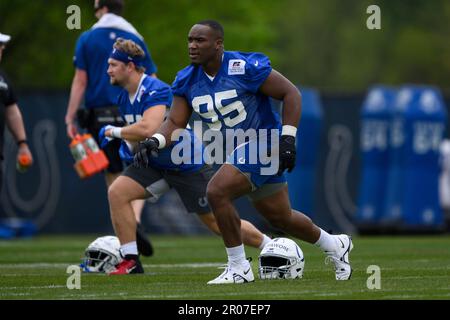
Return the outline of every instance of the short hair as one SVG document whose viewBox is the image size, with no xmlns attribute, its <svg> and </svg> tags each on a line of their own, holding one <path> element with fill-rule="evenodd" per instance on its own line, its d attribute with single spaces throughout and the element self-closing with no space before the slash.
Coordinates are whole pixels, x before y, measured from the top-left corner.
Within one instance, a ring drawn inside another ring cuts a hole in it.
<svg viewBox="0 0 450 320">
<path fill-rule="evenodd" d="M 213 20 L 203 20 L 195 24 L 201 25 L 208 26 L 214 30 L 215 30 L 219 37 L 219 38 L 224 39 L 224 29 L 222 25 L 217 21 Z"/>
<path fill-rule="evenodd" d="M 145 58 L 145 53 L 143 49 L 138 44 L 131 40 L 127 40 L 119 37 L 114 44 L 113 47 L 114 48 L 125 53 L 130 56 L 134 58 L 141 58 L 141 59 Z M 145 72 L 145 67 L 142 67 L 136 66 L 136 70 L 139 72 Z"/>
<path fill-rule="evenodd" d="M 118 15 L 121 15 L 123 10 L 124 5 L 124 1 L 122 0 L 99 0 L 97 9 L 98 8 L 99 9 L 103 7 L 107 7 L 108 8 L 108 12 Z"/>
</svg>

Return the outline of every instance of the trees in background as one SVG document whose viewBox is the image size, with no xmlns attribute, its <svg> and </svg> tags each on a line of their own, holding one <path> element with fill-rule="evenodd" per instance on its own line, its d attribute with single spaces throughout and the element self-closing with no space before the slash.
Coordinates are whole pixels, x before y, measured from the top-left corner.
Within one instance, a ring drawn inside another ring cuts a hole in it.
<svg viewBox="0 0 450 320">
<path fill-rule="evenodd" d="M 375 1 L 367 0 L 358 1 L 344 0 L 337 1 L 331 0 L 286 0 L 286 6 L 293 9 L 285 11 L 284 19 L 280 19 L 279 32 L 279 48 L 285 58 L 280 59 L 281 68 L 296 82 L 325 89 L 344 91 L 363 90 L 373 83 L 383 83 L 396 85 L 407 82 L 433 84 L 450 89 L 450 23 L 450 2 L 445 0 L 422 1 L 418 0 L 400 1 L 379 0 L 375 2 L 381 8 L 381 30 L 368 30 L 365 23 L 369 16 L 365 9 Z"/>
<path fill-rule="evenodd" d="M 127 0 L 124 17 L 132 23 L 145 38 L 158 69 L 158 76 L 170 84 L 174 79 L 176 72 L 188 64 L 187 43 L 187 35 L 190 28 L 195 22 L 206 19 L 218 19 L 224 24 L 226 35 L 226 49 L 231 50 L 251 50 L 264 51 L 276 60 L 277 51 L 274 47 L 277 32 L 273 25 L 277 15 L 278 3 L 270 0 L 244 1 L 219 1 L 215 3 L 205 0 Z M 72 62 L 76 39 L 84 31 L 90 28 L 96 21 L 93 9 L 93 0 L 35 0 L 0 1 L 0 32 L 12 35 L 13 39 L 9 44 L 2 65 L 9 73 L 18 87 L 41 89 L 69 89 L 73 73 L 73 66 Z M 66 12 L 66 8 L 74 3 L 81 8 L 81 30 L 67 30 L 66 21 L 69 16 Z"/>
<path fill-rule="evenodd" d="M 124 16 L 135 25 L 146 40 L 159 69 L 159 77 L 169 83 L 173 80 L 176 72 L 189 63 L 187 53 L 187 34 L 192 24 L 202 19 L 216 19 L 222 22 L 225 28 L 225 45 L 227 50 L 260 51 L 269 55 L 275 68 L 283 72 L 294 82 L 323 89 L 344 91 L 363 90 L 372 83 L 385 83 L 394 85 L 406 82 L 428 83 L 450 88 L 450 10 L 450 2 L 444 0 L 422 1 L 418 0 L 400 1 L 378 0 L 377 4 L 381 9 L 382 30 L 370 30 L 366 29 L 367 8 L 373 1 L 329 0 L 233 0 L 225 1 L 191 0 L 127 0 Z M 2 65 L 9 73 L 18 87 L 42 89 L 68 89 L 73 75 L 72 59 L 76 38 L 96 21 L 93 12 L 93 0 L 33 0 L 0 1 L 0 32 L 11 34 L 13 38 L 6 51 Z M 67 15 L 66 8 L 73 3 L 81 7 L 81 30 L 67 30 L 66 25 Z"/>
</svg>

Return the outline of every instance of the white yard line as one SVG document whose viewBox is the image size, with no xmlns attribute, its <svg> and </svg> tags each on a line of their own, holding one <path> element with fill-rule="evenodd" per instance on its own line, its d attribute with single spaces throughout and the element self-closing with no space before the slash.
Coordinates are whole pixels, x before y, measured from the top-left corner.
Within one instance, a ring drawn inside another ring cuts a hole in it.
<svg viewBox="0 0 450 320">
<path fill-rule="evenodd" d="M 66 268 L 71 265 L 78 265 L 72 262 L 68 262 L 66 263 L 31 263 L 9 264 L 0 264 L 0 270 L 8 268 L 19 269 L 31 269 L 38 268 L 57 269 Z M 192 263 L 170 264 L 145 264 L 144 267 L 147 268 L 203 268 L 218 267 L 224 265 L 220 263 L 207 262 L 202 263 Z"/>
<path fill-rule="evenodd" d="M 0 287 L 3 290 L 23 290 L 24 288 L 28 290 L 28 289 L 32 290 L 49 289 L 63 288 L 67 288 L 66 286 L 60 285 L 50 285 L 48 286 L 35 286 L 17 287 Z"/>
</svg>

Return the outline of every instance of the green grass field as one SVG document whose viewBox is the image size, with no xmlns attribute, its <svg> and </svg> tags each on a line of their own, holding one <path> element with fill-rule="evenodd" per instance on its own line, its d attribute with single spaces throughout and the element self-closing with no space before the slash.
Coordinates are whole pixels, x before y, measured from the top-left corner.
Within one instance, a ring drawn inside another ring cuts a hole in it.
<svg viewBox="0 0 450 320">
<path fill-rule="evenodd" d="M 314 246 L 300 242 L 305 255 L 305 270 L 303 279 L 263 281 L 257 278 L 253 284 L 209 286 L 205 283 L 220 274 L 221 270 L 217 268 L 225 262 L 226 256 L 220 237 L 151 237 L 155 247 L 155 256 L 142 259 L 146 273 L 141 275 L 110 277 L 103 274 L 81 274 L 81 290 L 69 290 L 66 286 L 68 266 L 78 264 L 88 243 L 94 240 L 95 236 L 63 236 L 56 237 L 42 236 L 31 240 L 9 241 L 0 241 L 0 299 L 166 299 L 187 300 L 202 299 L 225 300 L 279 299 L 286 300 L 313 299 L 450 299 L 450 236 L 418 237 L 364 237 L 354 238 L 355 247 L 350 257 L 354 271 L 351 281 L 335 282 L 333 266 L 324 264 L 324 255 Z M 381 290 L 369 290 L 366 283 L 369 276 L 366 269 L 370 265 L 378 265 L 381 270 Z M 253 268 L 256 278 L 259 250 L 247 248 L 247 255 L 253 257 Z"/>
</svg>

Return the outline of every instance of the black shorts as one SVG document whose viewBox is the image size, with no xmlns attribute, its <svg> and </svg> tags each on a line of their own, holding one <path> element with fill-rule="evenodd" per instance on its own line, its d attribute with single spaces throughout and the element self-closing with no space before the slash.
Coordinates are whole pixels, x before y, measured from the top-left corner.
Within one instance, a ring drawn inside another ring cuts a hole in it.
<svg viewBox="0 0 450 320">
<path fill-rule="evenodd" d="M 109 106 L 109 107 L 89 109 L 80 109 L 77 114 L 78 123 L 80 127 L 86 129 L 92 135 L 100 146 L 99 133 L 102 127 L 106 125 L 111 125 L 119 127 L 123 127 L 124 123 L 121 117 L 119 109 L 117 106 Z M 121 143 L 120 139 L 115 139 L 109 143 L 103 150 L 110 163 L 109 167 L 107 168 L 107 172 L 115 174 L 123 171 L 124 167 L 119 154 Z"/>
<path fill-rule="evenodd" d="M 138 168 L 131 166 L 126 168 L 122 175 L 130 178 L 138 183 L 149 192 L 149 196 L 153 197 L 157 199 L 171 188 L 175 189 L 179 195 L 188 212 L 192 213 L 203 214 L 212 212 L 208 204 L 206 194 L 207 184 L 214 174 L 214 170 L 209 166 L 205 165 L 199 171 L 185 173 L 171 170 L 160 170 L 153 168 Z"/>
</svg>

